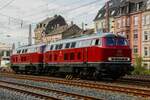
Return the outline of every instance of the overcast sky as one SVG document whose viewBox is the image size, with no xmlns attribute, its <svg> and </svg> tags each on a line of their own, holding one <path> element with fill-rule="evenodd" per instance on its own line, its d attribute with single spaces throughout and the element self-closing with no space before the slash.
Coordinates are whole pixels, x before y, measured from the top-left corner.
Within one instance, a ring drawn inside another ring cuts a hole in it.
<svg viewBox="0 0 150 100">
<path fill-rule="evenodd" d="M 106 0 L 0 0 L 0 42 L 2 42 L 9 43 L 9 44 L 21 42 L 22 43 L 27 43 L 28 35 L 28 25 L 31 24 L 32 24 L 33 28 L 32 28 L 34 31 L 35 24 L 48 17 L 54 16 L 55 14 L 59 14 L 63 16 L 69 24 L 72 21 L 78 25 L 81 26 L 82 21 L 83 22 L 89 25 L 87 26 L 89 27 L 93 27 L 93 20 L 96 15 L 98 11 L 104 4 Z"/>
</svg>

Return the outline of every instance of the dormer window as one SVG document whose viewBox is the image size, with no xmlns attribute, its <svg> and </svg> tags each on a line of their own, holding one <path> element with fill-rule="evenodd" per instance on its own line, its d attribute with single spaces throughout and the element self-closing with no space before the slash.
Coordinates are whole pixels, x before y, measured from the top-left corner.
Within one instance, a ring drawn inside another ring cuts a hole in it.
<svg viewBox="0 0 150 100">
<path fill-rule="evenodd" d="M 150 9 L 150 0 L 148 0 L 147 3 L 147 9 Z"/>
<path fill-rule="evenodd" d="M 111 15 L 114 15 L 115 11 L 114 9 L 111 13 Z"/>
<path fill-rule="evenodd" d="M 43 24 L 43 27 L 46 27 L 46 24 Z"/>
<path fill-rule="evenodd" d="M 42 24 L 40 24 L 40 28 L 42 28 Z"/>
<path fill-rule="evenodd" d="M 109 6 L 112 6 L 113 4 L 113 2 L 109 2 Z"/>
<path fill-rule="evenodd" d="M 139 2 L 138 4 L 138 8 L 140 11 L 143 6 L 143 2 Z"/>
</svg>

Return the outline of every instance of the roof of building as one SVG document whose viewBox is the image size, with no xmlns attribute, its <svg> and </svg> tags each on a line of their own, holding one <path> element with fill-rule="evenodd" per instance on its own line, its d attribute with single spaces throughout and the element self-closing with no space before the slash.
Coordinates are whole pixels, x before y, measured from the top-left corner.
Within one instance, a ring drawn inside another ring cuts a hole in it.
<svg viewBox="0 0 150 100">
<path fill-rule="evenodd" d="M 64 18 L 60 15 L 55 15 L 52 17 L 48 17 L 42 21 L 38 23 L 41 24 L 45 24 L 47 26 L 49 22 L 50 22 L 58 18 Z"/>
<path fill-rule="evenodd" d="M 130 3 L 136 4 L 137 3 L 143 2 L 142 7 L 143 8 L 139 10 L 145 10 L 148 5 L 150 5 L 150 4 L 146 3 L 149 1 L 147 0 L 110 0 L 109 3 L 109 16 L 111 17 L 118 16 L 120 13 L 120 7 L 122 7 Z M 95 18 L 94 21 L 101 19 L 104 19 L 106 16 L 106 8 L 105 10 L 106 6 L 105 4 L 98 12 L 98 13 Z M 135 11 L 136 13 L 136 10 Z"/>
<path fill-rule="evenodd" d="M 61 26 L 51 32 L 51 34 L 47 34 L 48 36 L 51 35 L 57 34 L 64 33 L 68 30 L 74 27 L 76 27 L 80 29 L 81 30 L 76 24 L 72 24 L 74 25 L 67 25 Z"/>
<path fill-rule="evenodd" d="M 109 3 L 109 13 L 110 17 L 115 16 L 119 13 L 119 9 L 118 9 L 122 1 L 125 1 L 123 0 L 110 0 Z M 106 8 L 105 10 L 106 6 L 105 4 L 98 12 L 98 13 L 95 18 L 94 21 L 98 20 L 99 19 L 103 19 L 106 15 Z"/>
<path fill-rule="evenodd" d="M 4 43 L 1 43 L 0 41 L 0 51 L 5 50 L 10 50 L 11 48 L 11 46 Z"/>
</svg>

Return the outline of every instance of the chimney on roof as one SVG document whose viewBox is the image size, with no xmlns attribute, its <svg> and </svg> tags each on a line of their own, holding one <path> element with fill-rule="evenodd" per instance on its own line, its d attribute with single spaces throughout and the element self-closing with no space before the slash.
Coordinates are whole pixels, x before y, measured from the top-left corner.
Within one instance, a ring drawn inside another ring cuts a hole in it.
<svg viewBox="0 0 150 100">
<path fill-rule="evenodd" d="M 55 19 L 58 15 L 56 14 L 54 15 Z"/>
<path fill-rule="evenodd" d="M 71 21 L 71 26 L 75 24 L 73 23 L 75 22 Z"/>
</svg>

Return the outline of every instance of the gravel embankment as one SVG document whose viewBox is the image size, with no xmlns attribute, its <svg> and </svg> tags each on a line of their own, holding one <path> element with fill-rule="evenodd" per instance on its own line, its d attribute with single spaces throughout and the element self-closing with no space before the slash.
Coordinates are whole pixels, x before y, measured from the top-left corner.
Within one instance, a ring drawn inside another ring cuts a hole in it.
<svg viewBox="0 0 150 100">
<path fill-rule="evenodd" d="M 16 79 L 12 78 L 0 77 L 0 80 L 2 80 L 10 82 L 15 82 L 17 83 L 29 85 L 42 87 L 52 89 L 59 90 L 71 93 L 75 93 L 80 94 L 87 96 L 92 96 L 97 98 L 102 99 L 102 98 L 106 100 L 145 100 L 145 98 L 139 97 L 134 96 L 125 94 L 123 93 L 113 92 L 109 91 L 99 90 L 87 88 L 81 87 L 69 86 L 62 84 L 53 83 L 37 82 L 30 80 L 24 80 Z"/>
</svg>

